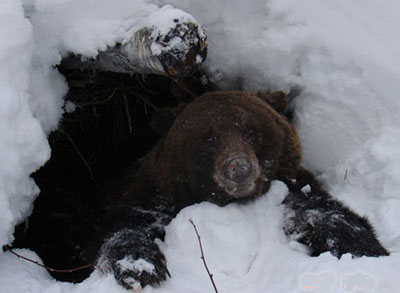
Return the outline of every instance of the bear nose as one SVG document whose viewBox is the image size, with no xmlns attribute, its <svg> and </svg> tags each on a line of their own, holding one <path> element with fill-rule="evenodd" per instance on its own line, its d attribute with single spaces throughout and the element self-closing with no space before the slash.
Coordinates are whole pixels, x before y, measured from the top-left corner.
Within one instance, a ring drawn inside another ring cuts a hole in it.
<svg viewBox="0 0 400 293">
<path fill-rule="evenodd" d="M 243 157 L 237 157 L 239 158 L 234 158 L 226 161 L 224 165 L 224 176 L 229 179 L 235 182 L 240 183 L 246 180 L 251 174 L 253 169 L 251 164 L 247 158 Z"/>
</svg>

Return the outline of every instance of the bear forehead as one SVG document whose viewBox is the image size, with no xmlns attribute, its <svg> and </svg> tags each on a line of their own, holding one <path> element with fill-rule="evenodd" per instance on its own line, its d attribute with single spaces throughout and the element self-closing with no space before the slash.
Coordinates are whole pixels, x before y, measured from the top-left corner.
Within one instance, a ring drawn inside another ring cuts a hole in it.
<svg viewBox="0 0 400 293">
<path fill-rule="evenodd" d="M 226 130 L 231 127 L 238 129 L 245 128 L 252 124 L 252 126 L 262 125 L 266 126 L 264 123 L 281 119 L 280 115 L 267 104 L 256 96 L 248 93 L 236 92 L 218 92 L 203 95 L 187 106 L 185 110 L 178 116 L 171 130 L 181 132 L 181 131 L 197 129 L 201 131 L 202 129 L 207 130 L 210 125 L 215 130 Z"/>
</svg>

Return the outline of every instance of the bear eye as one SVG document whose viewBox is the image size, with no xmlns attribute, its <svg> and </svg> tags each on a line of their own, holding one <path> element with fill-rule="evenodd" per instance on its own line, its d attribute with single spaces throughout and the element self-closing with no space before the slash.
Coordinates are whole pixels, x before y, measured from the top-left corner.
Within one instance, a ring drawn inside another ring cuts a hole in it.
<svg viewBox="0 0 400 293">
<path fill-rule="evenodd" d="M 209 137 L 206 139 L 207 143 L 214 143 L 215 141 L 215 137 Z"/>
<path fill-rule="evenodd" d="M 213 131 L 211 129 L 204 134 L 202 138 L 203 142 L 207 144 L 207 145 L 211 147 L 215 147 L 217 143 L 217 138 Z"/>
<path fill-rule="evenodd" d="M 257 139 L 257 132 L 252 128 L 251 127 L 248 131 L 248 137 L 252 140 Z"/>
<path fill-rule="evenodd" d="M 261 134 L 257 132 L 254 128 L 250 128 L 248 131 L 248 138 L 253 142 L 257 144 L 259 144 L 263 142 L 263 139 Z"/>
</svg>

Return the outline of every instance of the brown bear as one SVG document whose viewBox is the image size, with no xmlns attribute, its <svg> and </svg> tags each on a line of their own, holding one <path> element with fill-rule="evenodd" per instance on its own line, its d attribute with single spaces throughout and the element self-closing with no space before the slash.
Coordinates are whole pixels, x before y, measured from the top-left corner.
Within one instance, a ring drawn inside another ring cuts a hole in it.
<svg viewBox="0 0 400 293">
<path fill-rule="evenodd" d="M 99 253 L 97 266 L 100 271 L 113 273 L 118 282 L 128 288 L 137 288 L 163 281 L 169 275 L 165 258 L 155 242 L 155 238 L 163 238 L 165 225 L 184 207 L 202 201 L 209 201 L 222 206 L 235 201 L 246 202 L 264 194 L 268 190 L 272 180 L 280 180 L 288 184 L 289 192 L 283 203 L 286 207 L 284 230 L 290 237 L 309 246 L 313 256 L 328 250 L 339 257 L 344 253 L 350 253 L 356 256 L 376 256 L 389 254 L 378 241 L 371 226 L 366 219 L 359 216 L 326 193 L 311 173 L 301 167 L 301 148 L 296 130 L 285 116 L 288 103 L 286 95 L 281 92 L 259 95 L 242 92 L 213 92 L 202 95 L 187 105 L 182 105 L 156 119 L 154 125 L 163 133 L 163 137 L 151 152 L 140 162 L 140 166 L 107 218 L 105 224 L 104 241 Z"/>
</svg>

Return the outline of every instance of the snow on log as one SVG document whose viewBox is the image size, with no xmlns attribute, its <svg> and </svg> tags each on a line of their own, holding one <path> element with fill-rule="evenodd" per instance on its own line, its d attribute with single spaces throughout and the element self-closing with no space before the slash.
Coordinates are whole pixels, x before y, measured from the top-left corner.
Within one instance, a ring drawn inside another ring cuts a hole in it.
<svg viewBox="0 0 400 293">
<path fill-rule="evenodd" d="M 61 66 L 73 69 L 77 68 L 125 73 L 139 73 L 146 74 L 150 73 L 164 75 L 174 78 L 179 78 L 187 75 L 194 71 L 205 60 L 207 53 L 207 39 L 205 31 L 193 18 L 183 17 L 179 17 L 179 15 L 169 13 L 170 10 L 166 10 L 161 9 L 160 13 L 165 11 L 164 20 L 157 19 L 157 23 L 143 27 L 135 31 L 131 38 L 99 52 L 95 58 L 90 58 L 80 55 L 72 54 L 63 59 Z"/>
</svg>

